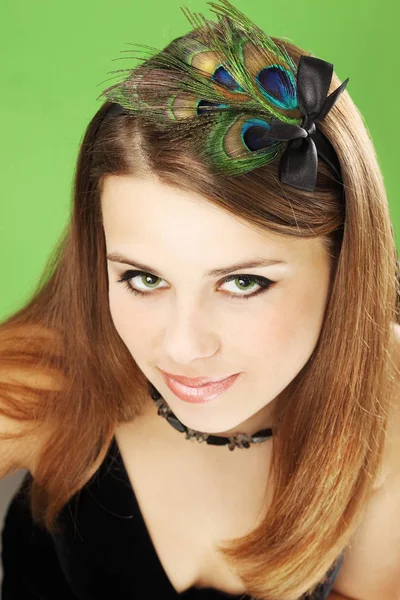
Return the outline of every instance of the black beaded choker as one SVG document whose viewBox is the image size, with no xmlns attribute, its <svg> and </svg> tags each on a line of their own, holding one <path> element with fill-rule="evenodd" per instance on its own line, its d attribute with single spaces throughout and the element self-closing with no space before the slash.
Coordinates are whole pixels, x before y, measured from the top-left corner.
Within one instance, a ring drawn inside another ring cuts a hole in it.
<svg viewBox="0 0 400 600">
<path fill-rule="evenodd" d="M 178 431 L 185 434 L 186 439 L 195 440 L 201 442 L 206 441 L 207 444 L 219 446 L 227 445 L 230 451 L 236 448 L 249 448 L 251 444 L 260 443 L 267 440 L 272 437 L 273 433 L 271 428 L 261 430 L 252 435 L 244 433 L 236 433 L 229 437 L 221 436 L 200 432 L 187 427 L 181 422 L 171 410 L 166 402 L 154 386 L 149 381 L 149 392 L 155 404 L 158 408 L 158 415 L 163 417 Z"/>
</svg>

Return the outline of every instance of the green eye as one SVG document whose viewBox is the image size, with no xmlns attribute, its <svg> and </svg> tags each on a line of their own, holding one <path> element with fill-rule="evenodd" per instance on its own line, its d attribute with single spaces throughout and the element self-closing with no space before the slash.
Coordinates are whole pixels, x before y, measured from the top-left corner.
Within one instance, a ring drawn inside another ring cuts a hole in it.
<svg viewBox="0 0 400 600">
<path fill-rule="evenodd" d="M 228 293 L 228 296 L 232 299 L 247 299 L 255 296 L 267 290 L 277 282 L 260 276 L 250 275 L 243 274 L 245 275 L 234 274 L 225 279 L 224 283 L 232 281 L 245 282 L 243 287 L 252 289 L 254 283 L 260 287 L 253 293 L 242 294 Z M 116 281 L 119 283 L 124 283 L 128 289 L 130 291 L 136 295 L 146 296 L 147 295 L 154 295 L 153 291 L 146 292 L 133 287 L 130 282 L 134 279 L 140 277 L 146 287 L 149 285 L 147 279 L 152 278 L 156 280 L 162 281 L 161 278 L 146 272 L 135 270 L 128 270 Z M 157 290 L 156 284 L 150 284 L 150 289 Z M 241 289 L 241 283 L 238 289 Z"/>
</svg>

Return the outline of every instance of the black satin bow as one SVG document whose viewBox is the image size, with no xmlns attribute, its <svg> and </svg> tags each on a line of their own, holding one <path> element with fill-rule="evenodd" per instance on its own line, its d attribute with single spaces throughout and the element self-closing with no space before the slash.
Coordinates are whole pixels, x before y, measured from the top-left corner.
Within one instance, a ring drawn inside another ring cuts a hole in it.
<svg viewBox="0 0 400 600">
<path fill-rule="evenodd" d="M 316 123 L 323 120 L 347 85 L 349 77 L 333 92 L 327 97 L 333 73 L 333 65 L 321 59 L 309 56 L 301 55 L 297 72 L 297 99 L 300 111 L 303 117 L 301 126 L 284 123 L 278 119 L 274 118 L 270 121 L 271 128 L 262 134 L 262 138 L 280 140 L 289 142 L 281 158 L 280 165 L 280 181 L 292 187 L 308 191 L 314 191 L 316 186 L 318 159 L 319 155 L 336 174 L 340 182 L 342 182 L 340 164 L 335 150 L 325 135 L 316 127 Z M 125 113 L 126 109 L 117 103 L 113 103 L 104 117 L 114 116 Z"/>
<path fill-rule="evenodd" d="M 334 170 L 340 181 L 342 181 L 340 165 L 336 152 L 327 137 L 314 125 L 323 120 L 347 85 L 349 77 L 333 92 L 327 97 L 333 73 L 333 65 L 323 60 L 313 57 L 302 55 L 299 62 L 297 74 L 297 97 L 299 108 L 304 117 L 301 126 L 286 124 L 275 118 L 271 122 L 271 127 L 265 135 L 268 139 L 272 138 L 278 140 L 290 140 L 281 158 L 280 167 L 280 180 L 284 183 L 298 189 L 314 192 L 316 184 L 318 161 L 318 155 Z"/>
</svg>

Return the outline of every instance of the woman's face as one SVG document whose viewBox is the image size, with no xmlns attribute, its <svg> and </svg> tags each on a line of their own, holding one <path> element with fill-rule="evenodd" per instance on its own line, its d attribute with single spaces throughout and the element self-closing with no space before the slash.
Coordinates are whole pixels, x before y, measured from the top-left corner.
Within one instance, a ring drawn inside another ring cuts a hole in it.
<svg viewBox="0 0 400 600">
<path fill-rule="evenodd" d="M 329 293 L 330 259 L 319 239 L 282 238 L 256 230 L 211 204 L 201 196 L 162 184 L 155 179 L 141 179 L 124 176 L 107 176 L 104 181 L 102 204 L 107 256 L 119 254 L 119 258 L 108 258 L 109 296 L 110 310 L 116 329 L 140 369 L 161 394 L 177 417 L 189 428 L 214 434 L 227 435 L 239 431 L 251 434 L 272 424 L 270 418 L 274 400 L 294 378 L 308 361 L 318 340 Z M 203 405 L 187 403 L 174 394 L 165 383 L 160 369 L 169 373 L 192 377 L 219 377 L 240 373 L 233 386 Z M 206 275 L 209 271 L 256 259 L 280 261 L 277 265 L 228 269 L 237 278 L 227 282 L 228 275 Z M 125 282 L 117 282 L 127 271 L 140 270 L 139 264 L 148 266 L 142 275 L 127 274 L 131 286 L 147 295 L 134 295 Z M 255 277 L 274 282 L 261 293 L 255 294 L 261 288 Z"/>
</svg>

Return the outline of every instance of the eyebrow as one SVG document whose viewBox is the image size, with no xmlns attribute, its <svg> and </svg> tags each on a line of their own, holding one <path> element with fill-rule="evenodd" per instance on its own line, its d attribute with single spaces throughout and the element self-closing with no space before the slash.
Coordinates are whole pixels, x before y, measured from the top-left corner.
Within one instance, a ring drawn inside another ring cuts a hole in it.
<svg viewBox="0 0 400 600">
<path fill-rule="evenodd" d="M 225 267 L 212 269 L 205 272 L 204 271 L 203 278 L 212 277 L 216 277 L 228 274 L 236 270 L 269 266 L 277 264 L 287 264 L 287 261 L 261 258 L 256 257 L 256 258 L 238 263 Z M 107 259 L 113 262 L 116 262 L 133 266 L 162 278 L 162 275 L 157 270 L 150 266 L 141 263 L 131 258 L 126 257 L 119 253 L 112 253 L 107 255 Z"/>
</svg>

